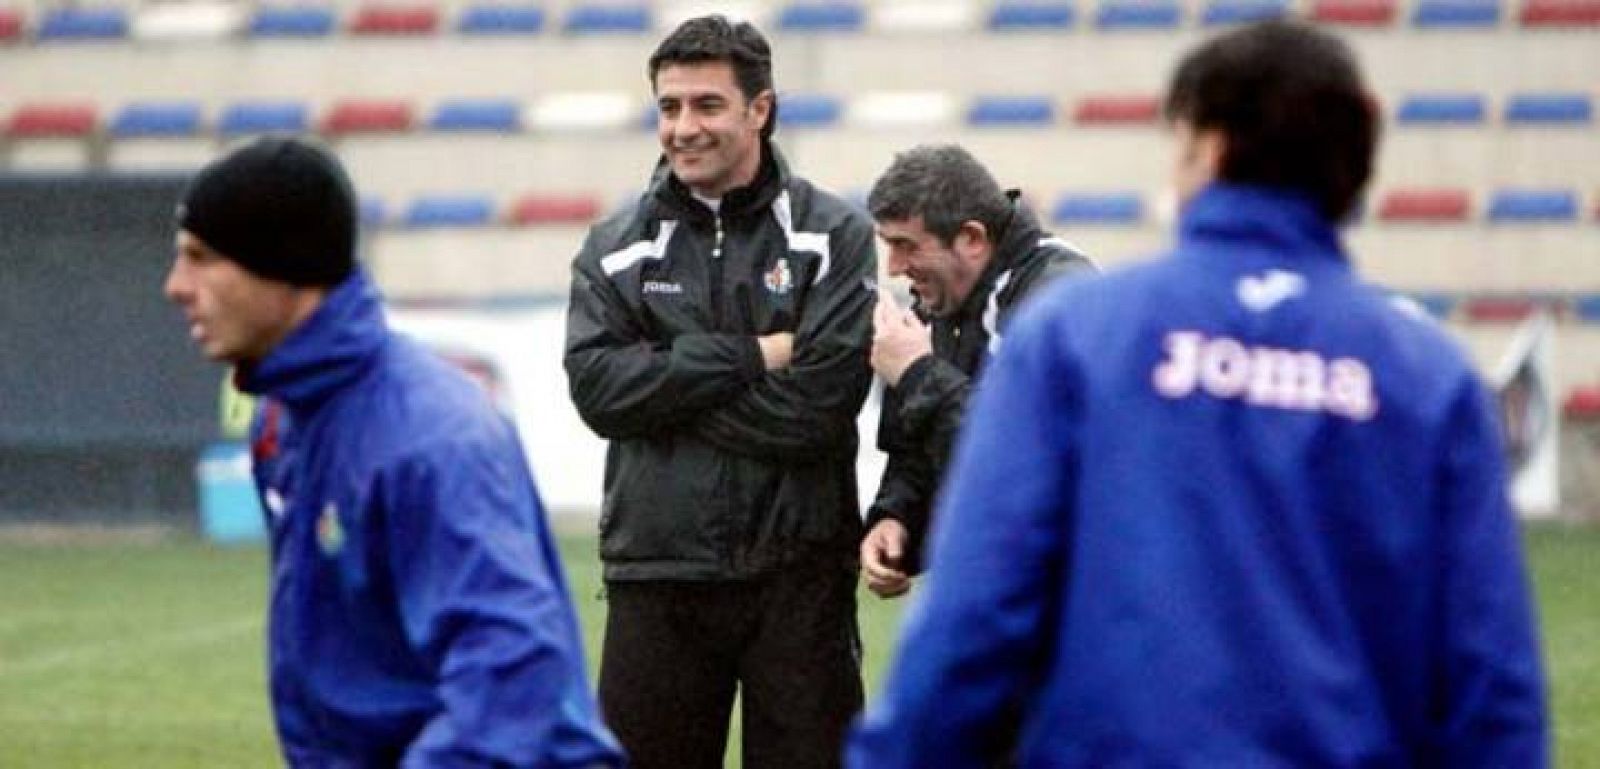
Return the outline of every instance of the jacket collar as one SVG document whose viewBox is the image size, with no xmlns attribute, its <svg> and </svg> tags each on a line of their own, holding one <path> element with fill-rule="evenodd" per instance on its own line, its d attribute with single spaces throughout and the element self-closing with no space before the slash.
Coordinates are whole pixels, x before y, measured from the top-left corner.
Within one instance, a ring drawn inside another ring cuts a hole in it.
<svg viewBox="0 0 1600 769">
<path fill-rule="evenodd" d="M 236 374 L 236 382 L 243 392 L 271 397 L 282 402 L 295 414 L 311 411 L 346 387 L 364 373 L 389 336 L 378 291 L 367 276 L 359 269 L 329 293 L 317 309 L 264 358 L 253 365 L 241 366 Z"/>
<path fill-rule="evenodd" d="M 1283 188 L 1223 183 L 1217 182 L 1204 188 L 1191 199 L 1181 212 L 1179 226 L 1179 241 L 1186 245 L 1221 242 L 1265 246 L 1275 251 L 1299 254 L 1348 264 L 1336 227 L 1318 210 L 1310 196 Z"/>
<path fill-rule="evenodd" d="M 1007 190 L 1005 195 L 1013 201 L 1011 214 L 1000 231 L 994 234 L 992 251 L 988 262 L 971 291 L 952 318 L 957 320 L 980 314 L 986 307 L 995 282 L 1002 273 L 1013 267 L 1016 262 L 1031 251 L 1044 234 L 1035 216 L 1020 200 L 1020 192 L 1016 190 Z"/>
<path fill-rule="evenodd" d="M 790 179 L 790 172 L 786 161 L 775 145 L 764 139 L 760 145 L 762 159 L 756 178 L 748 185 L 728 191 L 722 198 L 721 211 L 724 216 L 742 216 L 767 209 L 787 186 Z M 713 215 L 707 207 L 693 196 L 690 190 L 672 173 L 670 163 L 664 155 L 659 159 L 652 177 L 649 193 L 658 206 L 671 214 L 695 221 L 711 222 Z"/>
</svg>

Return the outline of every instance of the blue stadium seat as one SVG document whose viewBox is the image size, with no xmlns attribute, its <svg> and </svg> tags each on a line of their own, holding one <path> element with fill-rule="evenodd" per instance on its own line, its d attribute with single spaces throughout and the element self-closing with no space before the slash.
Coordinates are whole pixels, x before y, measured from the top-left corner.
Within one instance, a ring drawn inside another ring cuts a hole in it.
<svg viewBox="0 0 1600 769">
<path fill-rule="evenodd" d="M 428 128 L 437 131 L 481 131 L 514 132 L 521 130 L 522 107 L 513 100 L 459 100 L 440 103 L 428 121 Z"/>
<path fill-rule="evenodd" d="M 386 202 L 382 198 L 363 195 L 360 199 L 358 206 L 358 213 L 359 221 L 363 228 L 370 229 L 380 228 L 388 224 L 388 208 Z"/>
<path fill-rule="evenodd" d="M 619 33 L 644 33 L 651 30 L 652 22 L 650 8 L 646 5 L 609 5 L 576 5 L 569 10 L 564 26 L 566 32 L 574 34 Z"/>
<path fill-rule="evenodd" d="M 1504 118 L 1508 124 L 1579 125 L 1591 123 L 1593 116 L 1593 109 L 1588 95 L 1581 93 L 1528 93 L 1510 95 L 1505 107 Z"/>
<path fill-rule="evenodd" d="M 1482 95 L 1470 94 L 1414 94 L 1404 98 L 1397 111 L 1396 120 L 1402 124 L 1478 125 L 1485 122 L 1487 115 L 1486 99 Z"/>
<path fill-rule="evenodd" d="M 1498 0 L 1420 0 L 1412 9 L 1411 23 L 1416 28 L 1484 28 L 1495 27 L 1500 23 L 1501 9 Z"/>
<path fill-rule="evenodd" d="M 1572 302 L 1573 313 L 1584 323 L 1600 323 L 1600 295 L 1583 295 L 1575 298 Z"/>
<path fill-rule="evenodd" d="M 173 137 L 192 136 L 199 133 L 201 126 L 201 106 L 194 102 L 164 102 L 160 103 L 135 103 L 127 105 L 118 113 L 109 126 L 109 135 L 119 138 L 150 137 Z"/>
<path fill-rule="evenodd" d="M 405 212 L 403 223 L 406 227 L 417 228 L 472 227 L 485 226 L 491 223 L 494 217 L 494 203 L 487 195 L 467 194 L 425 195 L 414 200 Z"/>
<path fill-rule="evenodd" d="M 1449 318 L 1459 303 L 1459 297 L 1449 294 L 1437 292 L 1410 291 L 1406 292 L 1405 296 L 1420 305 L 1432 316 L 1443 321 Z"/>
<path fill-rule="evenodd" d="M 1104 30 L 1167 30 L 1177 28 L 1181 22 L 1182 10 L 1176 0 L 1102 0 L 1097 12 L 1095 23 L 1098 28 Z"/>
<path fill-rule="evenodd" d="M 1050 97 L 978 96 L 968 110 L 967 123 L 976 126 L 1048 126 L 1054 122 L 1055 105 Z"/>
<path fill-rule="evenodd" d="M 1569 190 L 1498 190 L 1492 195 L 1488 208 L 1488 218 L 1490 222 L 1505 223 L 1528 222 L 1571 222 L 1576 220 L 1578 215 L 1578 200 L 1576 194 Z"/>
<path fill-rule="evenodd" d="M 498 35 L 503 34 L 536 34 L 543 30 L 546 18 L 544 10 L 541 6 L 488 4 L 468 6 L 458 18 L 457 30 L 464 34 Z"/>
<path fill-rule="evenodd" d="M 820 2 L 796 2 L 788 4 L 780 11 L 777 21 L 777 27 L 780 31 L 792 33 L 840 32 L 858 32 L 864 26 L 865 10 L 858 4 L 848 2 L 824 1 Z"/>
<path fill-rule="evenodd" d="M 1289 11 L 1287 0 L 1213 0 L 1207 3 L 1202 12 L 1201 23 L 1207 26 L 1241 24 L 1286 17 Z"/>
<path fill-rule="evenodd" d="M 336 20 L 333 8 L 310 6 L 265 6 L 258 9 L 250 24 L 249 34 L 254 37 L 318 37 L 330 35 L 335 30 Z"/>
<path fill-rule="evenodd" d="M 231 105 L 225 109 L 218 121 L 217 130 L 221 135 L 230 136 L 245 134 L 286 132 L 299 133 L 309 130 L 310 122 L 309 108 L 304 103 L 290 102 L 247 102 Z"/>
<path fill-rule="evenodd" d="M 1140 194 L 1129 192 L 1112 192 L 1108 193 L 1064 193 L 1056 202 L 1052 211 L 1053 221 L 1059 224 L 1098 225 L 1133 225 L 1141 223 L 1144 218 L 1143 198 Z"/>
<path fill-rule="evenodd" d="M 816 94 L 785 94 L 780 97 L 778 104 L 778 117 L 780 126 L 805 128 L 828 127 L 839 122 L 842 112 L 842 103 L 840 99 L 832 96 Z"/>
<path fill-rule="evenodd" d="M 1070 2 L 1021 1 L 1004 1 L 995 5 L 988 20 L 988 28 L 997 31 L 1058 30 L 1071 28 L 1076 22 L 1075 6 Z"/>
<path fill-rule="evenodd" d="M 129 21 L 126 10 L 121 8 L 56 8 L 47 12 L 40 22 L 36 35 L 40 41 L 95 40 L 120 39 L 128 35 Z"/>
</svg>

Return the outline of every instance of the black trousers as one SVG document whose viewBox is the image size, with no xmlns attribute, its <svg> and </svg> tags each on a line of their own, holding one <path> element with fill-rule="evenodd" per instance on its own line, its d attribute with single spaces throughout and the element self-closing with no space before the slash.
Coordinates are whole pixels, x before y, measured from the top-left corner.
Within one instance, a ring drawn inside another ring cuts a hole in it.
<svg viewBox="0 0 1600 769">
<path fill-rule="evenodd" d="M 832 769 L 841 765 L 842 744 L 850 721 L 862 706 L 861 655 L 855 604 L 856 572 L 839 565 L 806 565 L 750 581 L 702 582 L 608 582 L 608 612 L 598 692 L 605 717 L 628 753 L 633 769 L 714 769 L 722 767 L 735 691 L 742 692 L 743 764 L 746 769 Z"/>
</svg>

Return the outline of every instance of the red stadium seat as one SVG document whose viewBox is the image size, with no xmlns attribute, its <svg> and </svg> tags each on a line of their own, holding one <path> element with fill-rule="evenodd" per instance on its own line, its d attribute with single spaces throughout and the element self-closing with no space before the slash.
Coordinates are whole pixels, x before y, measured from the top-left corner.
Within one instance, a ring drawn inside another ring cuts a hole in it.
<svg viewBox="0 0 1600 769">
<path fill-rule="evenodd" d="M 381 133 L 404 132 L 410 130 L 414 121 L 413 109 L 408 103 L 398 101 L 348 100 L 336 103 L 324 120 L 322 128 L 325 133 L 336 135 L 364 133 Z"/>
<path fill-rule="evenodd" d="M 353 34 L 370 35 L 426 35 L 435 33 L 439 27 L 440 19 L 438 8 L 432 6 L 416 5 L 371 5 L 359 9 L 351 20 L 349 29 Z"/>
<path fill-rule="evenodd" d="M 543 194 L 536 193 L 523 196 L 514 203 L 508 217 L 511 224 L 520 226 L 550 224 L 587 224 L 599 215 L 601 206 L 598 199 L 592 196 Z"/>
<path fill-rule="evenodd" d="M 8 137 L 17 138 L 65 137 L 84 137 L 94 132 L 98 122 L 95 106 L 86 104 L 27 104 L 19 107 L 12 115 L 6 126 L 5 133 Z"/>
<path fill-rule="evenodd" d="M 1159 98 L 1152 96 L 1096 96 L 1086 97 L 1077 104 L 1073 112 L 1074 122 L 1084 125 L 1127 125 L 1152 124 L 1156 122 L 1160 111 Z"/>
<path fill-rule="evenodd" d="M 1540 305 L 1538 300 L 1526 297 L 1476 297 L 1465 302 L 1465 316 L 1471 322 L 1494 323 L 1504 323 L 1519 322 L 1530 316 Z"/>
<path fill-rule="evenodd" d="M 0 8 L 0 42 L 8 42 L 20 39 L 23 26 L 23 20 L 20 11 L 12 8 Z"/>
<path fill-rule="evenodd" d="M 1373 27 L 1390 25 L 1394 21 L 1397 12 L 1395 0 L 1315 0 L 1311 10 L 1311 17 L 1313 21 L 1322 23 Z"/>
<path fill-rule="evenodd" d="M 1600 0 L 1528 0 L 1521 11 L 1520 19 L 1523 26 L 1546 27 L 1589 26 L 1600 25 Z"/>
<path fill-rule="evenodd" d="M 1563 413 L 1568 419 L 1577 420 L 1600 420 L 1600 385 L 1576 386 L 1563 404 Z"/>
<path fill-rule="evenodd" d="M 1470 199 L 1467 191 L 1450 189 L 1418 189 L 1414 190 L 1397 190 L 1387 193 L 1382 200 L 1379 210 L 1379 219 L 1391 221 L 1444 222 L 1464 221 L 1469 217 Z"/>
</svg>

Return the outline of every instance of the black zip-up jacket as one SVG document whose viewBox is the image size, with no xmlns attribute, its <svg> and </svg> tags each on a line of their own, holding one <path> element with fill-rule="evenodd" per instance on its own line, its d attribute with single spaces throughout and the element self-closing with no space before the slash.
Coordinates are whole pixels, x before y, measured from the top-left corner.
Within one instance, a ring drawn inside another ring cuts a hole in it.
<svg viewBox="0 0 1600 769">
<path fill-rule="evenodd" d="M 987 356 L 1000 345 L 1000 331 L 1012 308 L 1031 292 L 1057 276 L 1096 270 L 1087 258 L 1060 239 L 1045 233 L 1014 191 L 1012 218 L 999 234 L 992 257 L 971 293 L 949 317 L 922 318 L 931 322 L 933 354 L 921 358 L 906 369 L 896 387 L 885 389 L 877 444 L 888 456 L 888 463 L 866 524 L 869 528 L 885 517 L 899 520 L 908 529 L 909 539 L 903 567 L 913 574 L 920 572 L 923 544 L 929 528 L 934 497 L 966 409 L 968 394 Z"/>
<path fill-rule="evenodd" d="M 876 268 L 874 230 L 866 214 L 791 174 L 773 144 L 763 144 L 763 168 L 752 185 L 727 193 L 717 214 L 695 199 L 663 162 L 638 202 L 593 227 L 574 262 L 564 361 L 572 399 L 586 424 L 610 441 L 605 472 L 600 547 L 606 580 L 709 580 L 749 578 L 801 560 L 829 558 L 853 565 L 862 531 L 854 472 L 858 443 L 855 419 L 870 386 L 869 351 Z M 755 337 L 776 332 L 794 333 L 792 364 L 783 370 L 766 372 Z"/>
</svg>

